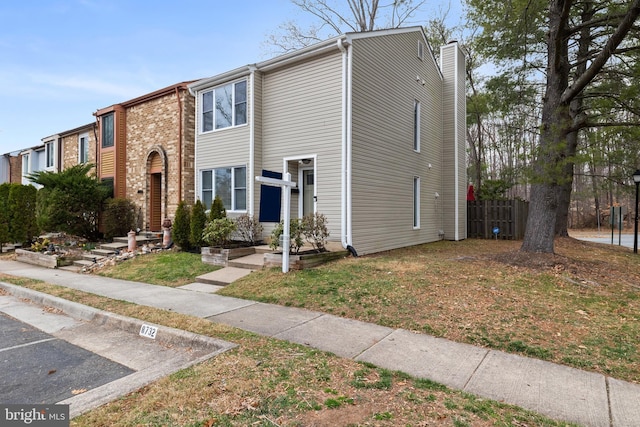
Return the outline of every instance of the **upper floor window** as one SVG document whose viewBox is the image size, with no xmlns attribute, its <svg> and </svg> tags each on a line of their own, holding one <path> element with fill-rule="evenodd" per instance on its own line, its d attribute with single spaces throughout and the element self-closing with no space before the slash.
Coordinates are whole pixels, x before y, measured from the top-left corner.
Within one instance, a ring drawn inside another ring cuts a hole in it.
<svg viewBox="0 0 640 427">
<path fill-rule="evenodd" d="M 45 155 L 46 160 L 45 167 L 49 168 L 54 166 L 54 143 L 55 142 L 52 141 L 45 143 Z"/>
<path fill-rule="evenodd" d="M 30 154 L 23 154 L 22 157 L 22 171 L 23 175 L 25 175 L 31 172 L 30 158 Z"/>
<path fill-rule="evenodd" d="M 424 52 L 424 44 L 421 42 L 423 41 L 418 41 L 418 46 L 417 55 L 420 60 L 423 60 Z"/>
<path fill-rule="evenodd" d="M 246 167 L 229 167 L 204 170 L 201 173 L 202 180 L 201 193 L 201 199 L 208 210 L 211 206 L 212 202 L 217 195 L 222 199 L 225 209 L 232 211 L 242 211 L 246 210 Z"/>
<path fill-rule="evenodd" d="M 82 164 L 83 163 L 87 163 L 89 159 L 88 160 L 89 154 L 89 147 L 88 134 L 83 134 L 79 136 L 78 145 L 78 162 Z"/>
<path fill-rule="evenodd" d="M 414 105 L 414 122 L 413 143 L 413 147 L 414 151 L 419 152 L 420 150 L 420 138 L 421 124 L 420 126 L 421 106 L 420 101 L 415 100 Z"/>
<path fill-rule="evenodd" d="M 114 147 L 114 115 L 115 114 L 111 113 L 106 115 L 102 116 L 101 125 L 102 148 Z"/>
<path fill-rule="evenodd" d="M 203 93 L 202 96 L 202 132 L 206 132 L 229 127 L 242 125 L 247 123 L 247 85 L 246 81 L 239 82 L 225 85 Z"/>
</svg>

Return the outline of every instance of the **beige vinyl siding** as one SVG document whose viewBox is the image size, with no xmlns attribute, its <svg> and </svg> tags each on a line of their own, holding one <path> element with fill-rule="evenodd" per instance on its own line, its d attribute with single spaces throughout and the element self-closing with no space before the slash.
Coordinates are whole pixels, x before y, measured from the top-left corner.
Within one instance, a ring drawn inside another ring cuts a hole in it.
<svg viewBox="0 0 640 427">
<path fill-rule="evenodd" d="M 203 133 L 201 131 L 202 127 L 201 123 L 202 91 L 197 93 L 196 108 L 196 131 L 197 135 L 196 154 L 196 165 L 195 169 L 197 186 L 196 192 L 197 198 L 201 198 L 201 174 L 202 170 L 225 167 L 246 166 L 248 174 L 250 141 L 250 121 L 251 121 L 249 104 L 251 97 L 247 96 L 247 124 Z M 247 92 L 251 91 L 250 80 L 247 75 Z M 241 78 L 232 82 L 242 81 Z M 253 179 L 247 175 L 247 180 Z"/>
<path fill-rule="evenodd" d="M 442 84 L 440 74 L 427 51 L 421 61 L 417 55 L 419 40 L 427 47 L 420 31 L 406 33 L 357 39 L 353 43 L 353 71 L 352 96 L 353 100 L 352 161 L 352 221 L 353 245 L 359 253 L 369 253 L 438 240 L 438 232 L 442 227 L 442 198 L 435 199 L 435 192 L 441 192 L 442 160 Z M 416 176 L 421 179 L 420 229 L 413 229 L 413 181 Z M 413 143 L 415 99 L 421 102 L 421 131 L 420 152 L 415 152 Z"/>
<path fill-rule="evenodd" d="M 292 180 L 298 181 L 298 160 L 310 156 L 316 156 L 316 171 L 315 182 L 317 194 L 317 212 L 327 216 L 330 240 L 340 240 L 341 151 L 342 69 L 341 55 L 336 48 L 336 52 L 265 73 L 262 80 L 262 168 L 273 171 L 282 172 L 284 158 L 294 159 L 288 163 L 288 171 L 292 176 Z M 291 208 L 292 218 L 298 217 L 298 194 L 293 194 Z M 270 224 L 265 224 L 265 233 L 269 233 L 272 228 Z"/>
<path fill-rule="evenodd" d="M 441 57 L 444 80 L 443 114 L 444 136 L 443 159 L 444 162 L 443 180 L 446 185 L 443 188 L 443 201 L 446 214 L 444 224 L 445 238 L 449 240 L 457 240 L 466 238 L 466 188 L 467 184 L 466 165 L 465 120 L 466 122 L 464 56 L 455 43 L 442 48 Z"/>
<path fill-rule="evenodd" d="M 251 92 L 254 99 L 254 115 L 253 119 L 254 131 L 254 176 L 252 177 L 247 176 L 247 181 L 252 180 L 254 188 L 253 201 L 254 199 L 254 210 L 251 214 L 257 218 L 259 217 L 260 199 L 260 184 L 255 181 L 255 176 L 261 175 L 263 167 L 263 163 L 262 159 L 263 155 L 262 130 L 262 90 L 262 73 L 256 70 L 254 77 L 254 84 L 255 86 Z"/>
</svg>

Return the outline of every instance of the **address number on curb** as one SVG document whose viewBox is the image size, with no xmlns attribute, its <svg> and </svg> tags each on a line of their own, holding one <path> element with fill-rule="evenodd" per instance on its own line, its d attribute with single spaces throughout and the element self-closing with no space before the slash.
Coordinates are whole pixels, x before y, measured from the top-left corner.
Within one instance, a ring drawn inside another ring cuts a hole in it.
<svg viewBox="0 0 640 427">
<path fill-rule="evenodd" d="M 139 335 L 145 337 L 153 339 L 155 340 L 158 329 L 157 327 L 144 324 L 143 324 L 140 329 Z"/>
</svg>

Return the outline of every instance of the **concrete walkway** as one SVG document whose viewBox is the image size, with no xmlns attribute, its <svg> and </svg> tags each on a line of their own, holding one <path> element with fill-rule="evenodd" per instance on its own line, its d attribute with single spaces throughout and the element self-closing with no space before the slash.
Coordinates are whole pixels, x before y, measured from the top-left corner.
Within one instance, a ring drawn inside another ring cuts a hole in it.
<svg viewBox="0 0 640 427">
<path fill-rule="evenodd" d="M 260 303 L 203 292 L 217 288 L 201 285 L 184 289 L 165 287 L 43 268 L 11 261 L 0 261 L 0 272 L 16 276 L 38 279 L 51 283 L 111 298 L 200 317 L 264 335 L 332 352 L 339 356 L 372 363 L 383 368 L 402 371 L 415 377 L 426 378 L 466 392 L 529 409 L 555 419 L 569 421 L 588 426 L 640 426 L 640 385 L 621 381 L 599 374 L 575 369 L 542 361 L 423 335 L 306 310 Z"/>
</svg>

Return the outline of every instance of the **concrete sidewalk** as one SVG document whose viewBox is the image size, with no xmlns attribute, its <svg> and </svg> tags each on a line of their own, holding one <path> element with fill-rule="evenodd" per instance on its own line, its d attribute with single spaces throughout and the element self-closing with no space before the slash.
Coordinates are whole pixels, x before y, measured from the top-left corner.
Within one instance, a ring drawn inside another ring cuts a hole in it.
<svg viewBox="0 0 640 427">
<path fill-rule="evenodd" d="M 332 352 L 339 356 L 372 363 L 383 368 L 402 371 L 416 377 L 425 378 L 484 397 L 526 408 L 555 419 L 569 421 L 588 426 L 640 426 L 640 385 L 620 381 L 603 375 L 479 347 L 457 343 L 434 337 L 333 316 L 324 313 L 260 303 L 185 289 L 178 289 L 43 268 L 11 261 L 0 261 L 0 272 L 17 276 L 38 279 L 51 283 L 103 296 L 204 318 L 275 338 L 289 341 Z"/>
</svg>

